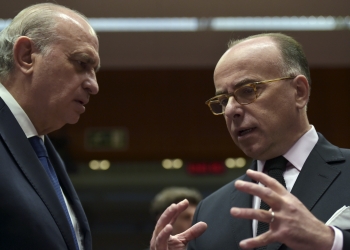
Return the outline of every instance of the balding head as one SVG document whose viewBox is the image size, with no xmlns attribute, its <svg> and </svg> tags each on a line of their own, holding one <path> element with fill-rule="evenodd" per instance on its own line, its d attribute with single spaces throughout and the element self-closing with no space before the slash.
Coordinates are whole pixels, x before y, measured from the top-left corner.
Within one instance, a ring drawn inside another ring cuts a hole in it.
<svg viewBox="0 0 350 250">
<path fill-rule="evenodd" d="M 56 31 L 56 27 L 58 24 L 59 17 L 65 16 L 69 17 L 73 16 L 80 19 L 88 25 L 87 18 L 79 12 L 70 9 L 63 6 L 51 3 L 43 3 L 39 4 L 33 5 L 21 11 L 4 30 L 0 32 L 0 81 L 4 81 L 9 75 L 14 67 L 13 48 L 17 40 L 21 36 L 26 36 L 31 39 L 36 47 L 41 53 L 45 53 L 49 45 L 60 40 L 60 36 Z M 90 32 L 95 35 L 96 34 L 89 24 Z"/>
<path fill-rule="evenodd" d="M 278 33 L 262 33 L 264 34 L 259 34 L 247 37 L 243 39 L 235 40 L 230 41 L 228 45 L 229 49 L 236 45 L 251 39 L 260 38 L 266 37 L 271 39 L 276 45 L 282 57 L 283 63 L 282 67 L 283 75 L 296 75 L 300 74 L 304 75 L 307 79 L 310 87 L 311 85 L 311 80 L 309 68 L 307 59 L 303 50 L 301 44 L 291 37 L 284 34 Z"/>
</svg>

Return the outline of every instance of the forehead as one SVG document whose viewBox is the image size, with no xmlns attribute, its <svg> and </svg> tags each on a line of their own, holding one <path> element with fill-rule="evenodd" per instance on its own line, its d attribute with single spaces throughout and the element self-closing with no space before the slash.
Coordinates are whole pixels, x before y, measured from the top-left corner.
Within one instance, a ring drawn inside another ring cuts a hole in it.
<svg viewBox="0 0 350 250">
<path fill-rule="evenodd" d="M 237 82 L 242 81 L 247 79 L 256 80 L 256 81 L 269 79 L 271 77 L 279 77 L 279 73 L 281 70 L 282 60 L 281 55 L 274 41 L 267 37 L 260 37 L 258 38 L 250 39 L 237 44 L 231 48 L 222 56 L 217 65 L 214 72 L 214 78 L 215 86 L 224 84 L 229 84 L 233 85 Z"/>
<path fill-rule="evenodd" d="M 58 12 L 56 14 L 57 20 L 62 21 L 60 22 L 65 22 L 66 25 L 70 25 L 74 28 L 75 26 L 76 28 L 78 27 L 85 31 L 91 35 L 96 36 L 96 34 L 92 27 L 89 24 L 86 19 L 74 12 L 69 10 L 64 10 L 66 11 Z"/>
<path fill-rule="evenodd" d="M 65 46 L 64 47 L 72 53 L 75 52 L 79 52 L 88 54 L 93 60 L 98 61 L 98 65 L 100 60 L 98 51 L 99 47 L 99 43 L 96 34 L 90 25 L 83 18 L 72 12 L 73 13 L 58 13 L 56 19 L 57 17 L 57 23 L 56 28 L 59 35 L 61 39 L 60 44 Z"/>
</svg>

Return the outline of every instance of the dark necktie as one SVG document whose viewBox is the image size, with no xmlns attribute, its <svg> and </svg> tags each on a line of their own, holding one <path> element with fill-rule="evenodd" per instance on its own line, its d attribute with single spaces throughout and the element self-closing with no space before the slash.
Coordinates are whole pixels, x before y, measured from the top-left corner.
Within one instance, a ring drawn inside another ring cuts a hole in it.
<svg viewBox="0 0 350 250">
<path fill-rule="evenodd" d="M 30 142 L 39 159 L 50 179 L 56 192 L 58 198 L 64 211 L 72 232 L 74 239 L 75 245 L 77 250 L 79 249 L 77 239 L 68 211 L 60 186 L 57 176 L 54 169 L 49 160 L 47 152 L 44 144 L 42 139 L 37 136 L 36 136 L 29 138 L 29 142 Z"/>
<path fill-rule="evenodd" d="M 264 168 L 266 173 L 271 177 L 275 179 L 279 182 L 286 188 L 286 184 L 284 179 L 283 174 L 286 168 L 287 160 L 282 156 L 280 156 L 266 161 Z M 266 232 L 269 230 L 269 224 L 267 223 L 261 222 L 259 221 L 258 223 L 257 236 Z M 267 204 L 262 200 L 261 199 L 260 209 L 269 210 L 271 207 Z M 267 246 L 263 246 L 255 249 L 259 250 L 263 250 L 267 248 Z"/>
</svg>

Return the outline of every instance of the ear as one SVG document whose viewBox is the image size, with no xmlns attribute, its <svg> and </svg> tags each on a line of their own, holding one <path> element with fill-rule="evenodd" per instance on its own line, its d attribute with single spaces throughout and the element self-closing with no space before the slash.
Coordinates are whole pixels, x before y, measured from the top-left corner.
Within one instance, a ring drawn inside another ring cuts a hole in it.
<svg viewBox="0 0 350 250">
<path fill-rule="evenodd" d="M 307 105 L 309 98 L 310 88 L 307 78 L 303 75 L 298 75 L 293 81 L 294 87 L 296 91 L 295 94 L 295 99 L 297 108 L 301 109 L 305 107 Z"/>
<path fill-rule="evenodd" d="M 25 36 L 20 36 L 17 40 L 14 45 L 14 63 L 20 71 L 24 73 L 25 74 L 32 74 L 33 70 L 34 59 L 33 54 L 36 50 L 34 45 L 31 39 Z"/>
</svg>

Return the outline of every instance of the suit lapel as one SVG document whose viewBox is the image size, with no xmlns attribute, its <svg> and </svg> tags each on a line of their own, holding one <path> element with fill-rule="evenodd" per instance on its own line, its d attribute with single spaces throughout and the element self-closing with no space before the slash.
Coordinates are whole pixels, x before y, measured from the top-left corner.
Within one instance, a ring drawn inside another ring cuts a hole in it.
<svg viewBox="0 0 350 250">
<path fill-rule="evenodd" d="M 85 243 L 84 245 L 84 249 L 88 250 L 91 240 L 91 235 L 90 230 L 87 219 L 80 201 L 76 192 L 74 188 L 66 171 L 65 166 L 50 140 L 46 135 L 45 137 L 45 145 L 47 149 L 49 156 L 51 162 L 54 168 L 60 183 L 62 189 L 69 203 L 73 209 L 75 217 L 78 221 L 81 233 L 83 234 L 83 238 Z"/>
<path fill-rule="evenodd" d="M 63 237 L 64 238 L 69 249 L 75 249 L 74 240 L 71 233 L 70 227 L 67 220 L 63 220 L 62 218 L 66 218 L 65 214 L 50 180 L 35 153 L 19 124 L 9 109 L 0 97 L 0 135 L 13 157 L 19 167 L 26 178 L 48 209 L 61 232 Z"/>
<path fill-rule="evenodd" d="M 232 223 L 233 233 L 234 236 L 237 244 L 239 245 L 239 242 L 245 239 L 253 237 L 252 228 L 252 221 L 250 220 L 237 218 L 233 217 Z M 244 207 L 242 208 L 252 207 L 252 199 L 253 199 L 251 195 L 237 190 L 238 189 L 234 189 L 232 196 L 231 203 L 231 207 Z M 243 181 L 252 182 L 252 179 L 247 176 L 248 175 L 244 175 L 242 179 Z M 257 166 L 256 161 L 255 161 L 251 164 L 250 169 L 256 170 Z"/>
<path fill-rule="evenodd" d="M 340 151 L 339 148 L 334 146 L 327 141 L 325 139 L 320 133 L 319 135 L 319 140 L 314 149 L 312 150 L 303 167 L 291 192 L 294 195 L 311 211 L 312 209 L 320 198 L 326 191 L 332 183 L 340 173 L 341 171 L 329 165 L 329 163 L 343 161 L 345 160 Z"/>
</svg>

